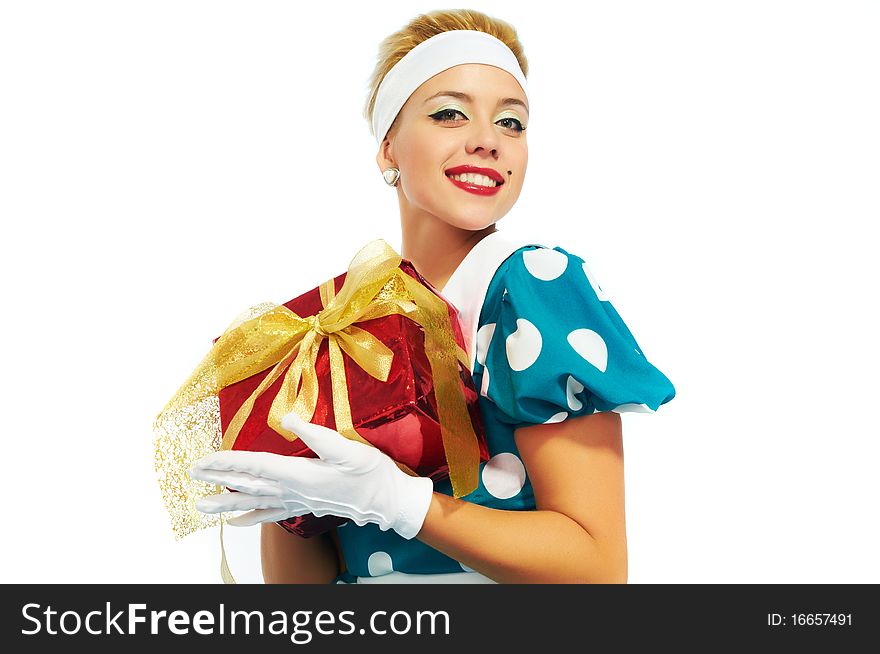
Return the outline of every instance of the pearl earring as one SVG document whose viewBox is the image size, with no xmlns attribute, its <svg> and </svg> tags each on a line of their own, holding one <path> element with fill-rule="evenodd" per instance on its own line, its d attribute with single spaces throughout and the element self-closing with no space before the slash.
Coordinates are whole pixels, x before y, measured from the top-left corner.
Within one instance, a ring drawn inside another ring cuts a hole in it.
<svg viewBox="0 0 880 654">
<path fill-rule="evenodd" d="M 395 187 L 398 185 L 398 181 L 400 177 L 400 170 L 394 167 L 384 169 L 383 175 L 385 182 L 390 186 Z"/>
</svg>

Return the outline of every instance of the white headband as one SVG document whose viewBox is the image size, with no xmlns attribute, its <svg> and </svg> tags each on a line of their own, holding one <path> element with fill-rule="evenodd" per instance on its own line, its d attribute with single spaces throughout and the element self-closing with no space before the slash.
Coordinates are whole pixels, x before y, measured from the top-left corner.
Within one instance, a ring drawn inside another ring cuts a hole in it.
<svg viewBox="0 0 880 654">
<path fill-rule="evenodd" d="M 381 144 L 396 117 L 412 93 L 423 83 L 432 77 L 454 66 L 467 63 L 488 64 L 509 72 L 519 83 L 524 93 L 528 96 L 526 79 L 513 52 L 500 40 L 484 32 L 473 30 L 453 30 L 440 33 L 415 46 L 386 74 L 378 89 L 373 115 L 372 126 L 377 143 Z"/>
</svg>

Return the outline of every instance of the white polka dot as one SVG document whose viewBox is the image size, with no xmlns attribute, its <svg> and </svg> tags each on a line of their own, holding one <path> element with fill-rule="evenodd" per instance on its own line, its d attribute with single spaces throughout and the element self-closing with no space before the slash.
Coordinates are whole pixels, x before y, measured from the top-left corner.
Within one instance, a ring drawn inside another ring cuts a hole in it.
<svg viewBox="0 0 880 654">
<path fill-rule="evenodd" d="M 463 571 L 468 572 L 474 572 L 474 569 L 469 567 L 464 564 L 460 562 L 459 563 L 459 564 Z"/>
<path fill-rule="evenodd" d="M 377 551 L 370 555 L 367 563 L 369 575 L 372 576 L 381 576 L 393 572 L 393 566 L 391 557 L 387 552 L 381 551 Z"/>
<path fill-rule="evenodd" d="M 599 300 L 606 301 L 610 301 L 609 297 L 601 288 L 586 262 L 585 261 L 582 265 L 583 270 L 591 286 L 595 292 Z"/>
<path fill-rule="evenodd" d="M 536 326 L 526 319 L 516 319 L 517 330 L 508 336 L 505 343 L 508 362 L 511 369 L 515 371 L 520 371 L 530 367 L 537 359 L 542 349 L 542 337 Z"/>
<path fill-rule="evenodd" d="M 629 412 L 650 413 L 654 413 L 656 412 L 645 404 L 629 403 L 619 405 L 611 410 L 618 413 Z"/>
<path fill-rule="evenodd" d="M 536 278 L 545 281 L 550 281 L 559 277 L 564 273 L 568 264 L 568 257 L 563 253 L 553 249 L 547 248 L 541 248 L 523 252 L 523 260 L 526 268 L 531 275 Z"/>
<path fill-rule="evenodd" d="M 476 359 L 481 365 L 485 365 L 486 357 L 496 327 L 496 323 L 490 323 L 482 326 L 478 331 L 476 337 Z"/>
<path fill-rule="evenodd" d="M 542 424 L 551 424 L 561 422 L 568 418 L 568 413 L 563 411 L 555 414 L 548 419 Z"/>
<path fill-rule="evenodd" d="M 336 584 L 346 584 L 348 583 L 341 579 L 336 581 Z"/>
<path fill-rule="evenodd" d="M 601 371 L 605 372 L 607 365 L 608 353 L 606 343 L 598 333 L 589 329 L 583 328 L 572 331 L 567 337 L 568 342 L 578 354 Z"/>
<path fill-rule="evenodd" d="M 525 469 L 519 457 L 511 453 L 499 453 L 491 458 L 485 465 L 482 472 L 482 481 L 487 491 L 493 496 L 499 499 L 507 499 L 513 497 L 521 491 L 525 483 L 526 475 Z"/>
<path fill-rule="evenodd" d="M 582 402 L 574 395 L 581 392 L 584 390 L 584 385 L 577 380 L 573 376 L 569 375 L 566 386 L 566 393 L 568 406 L 573 411 L 579 411 L 583 406 Z"/>
<path fill-rule="evenodd" d="M 488 397 L 488 392 L 490 381 L 490 376 L 488 367 L 484 366 L 482 376 L 481 384 L 481 388 L 480 392 L 483 397 Z"/>
</svg>

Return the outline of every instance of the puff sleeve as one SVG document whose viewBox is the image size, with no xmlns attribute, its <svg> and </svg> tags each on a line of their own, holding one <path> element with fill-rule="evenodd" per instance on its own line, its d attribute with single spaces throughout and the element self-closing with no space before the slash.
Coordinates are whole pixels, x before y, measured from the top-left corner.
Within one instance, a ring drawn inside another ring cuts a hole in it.
<svg viewBox="0 0 880 654">
<path fill-rule="evenodd" d="M 505 261 L 493 280 L 488 293 L 498 299 L 484 308 L 486 319 L 477 332 L 477 361 L 482 367 L 481 394 L 496 404 L 499 421 L 518 426 L 560 422 L 568 418 L 603 411 L 632 411 L 652 413 L 675 396 L 675 390 L 669 379 L 648 361 L 629 329 L 595 280 L 583 259 L 560 248 L 530 246 L 519 250 Z"/>
</svg>

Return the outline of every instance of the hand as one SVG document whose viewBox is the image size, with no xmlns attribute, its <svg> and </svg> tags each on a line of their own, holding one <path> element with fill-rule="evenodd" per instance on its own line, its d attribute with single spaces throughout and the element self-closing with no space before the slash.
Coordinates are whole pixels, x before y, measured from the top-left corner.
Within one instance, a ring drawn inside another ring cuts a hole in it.
<svg viewBox="0 0 880 654">
<path fill-rule="evenodd" d="M 360 526 L 375 522 L 383 532 L 392 529 L 405 539 L 412 539 L 420 531 L 433 496 L 433 483 L 429 478 L 408 476 L 386 455 L 378 449 L 349 439 L 332 429 L 306 422 L 294 412 L 283 416 L 282 426 L 302 439 L 320 458 L 295 457 L 263 452 L 239 451 L 222 451 L 209 454 L 198 461 L 190 472 L 191 477 L 224 486 L 240 492 L 210 496 L 197 501 L 197 510 L 207 513 L 251 510 L 227 521 L 230 525 L 245 526 L 313 513 L 317 516 L 333 515 L 350 519 Z"/>
</svg>

